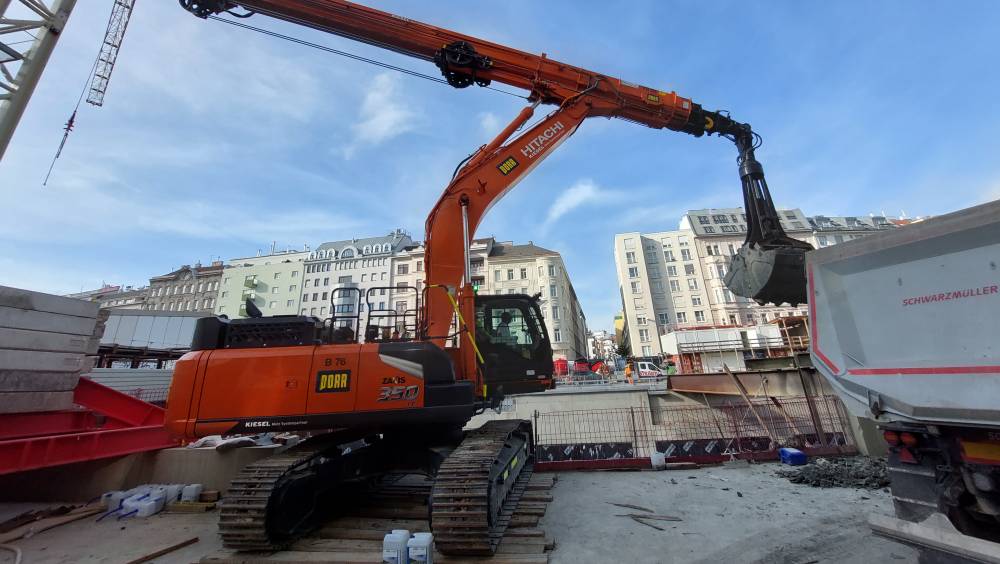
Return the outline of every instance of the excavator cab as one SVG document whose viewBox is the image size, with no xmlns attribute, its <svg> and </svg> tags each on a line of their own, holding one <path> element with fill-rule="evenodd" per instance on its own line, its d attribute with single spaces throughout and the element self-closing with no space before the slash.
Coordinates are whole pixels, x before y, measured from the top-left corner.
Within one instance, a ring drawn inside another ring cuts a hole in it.
<svg viewBox="0 0 1000 564">
<path fill-rule="evenodd" d="M 476 342 L 484 361 L 485 379 L 488 396 L 492 397 L 498 394 L 529 393 L 549 389 L 554 386 L 553 375 L 552 349 L 537 298 L 522 294 L 476 295 Z"/>
</svg>

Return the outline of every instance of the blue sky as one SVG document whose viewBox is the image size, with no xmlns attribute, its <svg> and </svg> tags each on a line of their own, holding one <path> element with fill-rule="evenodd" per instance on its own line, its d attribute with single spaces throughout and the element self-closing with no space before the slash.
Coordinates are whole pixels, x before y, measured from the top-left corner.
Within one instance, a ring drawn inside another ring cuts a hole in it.
<svg viewBox="0 0 1000 564">
<path fill-rule="evenodd" d="M 480 88 L 459 90 L 191 16 L 171 0 L 138 2 L 103 108 L 85 106 L 47 188 L 40 185 L 102 38 L 112 0 L 83 0 L 77 8 L 0 167 L 1 222 L 0 283 L 59 293 L 108 283 L 140 284 L 181 264 L 251 255 L 277 241 L 279 248 L 377 234 L 402 226 L 421 239 L 423 220 L 460 159 L 492 137 L 522 106 L 522 100 Z M 1000 197 L 998 146 L 1000 83 L 999 3 L 965 2 L 959 17 L 949 3 L 911 2 L 580 2 L 405 2 L 371 2 L 376 7 L 679 94 L 753 124 L 765 141 L 759 153 L 778 206 L 802 207 L 808 214 L 940 214 Z M 728 141 L 650 129 L 620 121 L 592 120 L 497 205 L 476 234 L 536 244 L 562 252 L 591 328 L 608 328 L 620 304 L 611 251 L 614 232 L 672 230 L 686 209 L 741 205 L 734 149 Z M 432 74 L 434 65 L 256 15 L 249 23 Z"/>
</svg>

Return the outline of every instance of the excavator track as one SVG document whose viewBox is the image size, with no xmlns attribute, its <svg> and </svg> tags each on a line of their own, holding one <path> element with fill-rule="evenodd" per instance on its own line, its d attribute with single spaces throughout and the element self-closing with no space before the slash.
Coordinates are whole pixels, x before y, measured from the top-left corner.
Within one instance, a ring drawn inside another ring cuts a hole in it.
<svg viewBox="0 0 1000 564">
<path fill-rule="evenodd" d="M 437 547 L 442 553 L 450 555 L 490 555 L 495 553 L 532 473 L 533 465 L 530 422 L 521 420 L 499 420 L 488 422 L 478 429 L 468 433 L 460 445 L 448 456 L 439 469 L 433 486 L 431 504 L 431 524 Z"/>
<path fill-rule="evenodd" d="M 281 550 L 295 538 L 277 539 L 268 528 L 268 511 L 271 500 L 282 480 L 288 473 L 307 466 L 311 460 L 329 448 L 330 444 L 312 445 L 305 444 L 246 466 L 233 480 L 220 506 L 219 532 L 225 547 L 238 550 L 259 551 Z"/>
</svg>

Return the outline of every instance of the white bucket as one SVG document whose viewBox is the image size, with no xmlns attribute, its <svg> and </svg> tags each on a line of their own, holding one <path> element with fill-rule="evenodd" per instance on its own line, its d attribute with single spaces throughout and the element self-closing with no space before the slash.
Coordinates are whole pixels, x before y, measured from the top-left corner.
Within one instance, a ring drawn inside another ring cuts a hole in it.
<svg viewBox="0 0 1000 564">
<path fill-rule="evenodd" d="M 666 466 L 666 460 L 665 453 L 658 452 L 654 451 L 650 458 L 653 469 L 658 470 L 663 470 Z"/>
<path fill-rule="evenodd" d="M 187 502 L 196 502 L 198 501 L 203 488 L 202 484 L 190 484 L 183 487 L 181 495 L 181 500 Z"/>
<path fill-rule="evenodd" d="M 408 564 L 433 564 L 433 535 L 430 533 L 414 533 L 407 544 L 408 552 Z"/>
<path fill-rule="evenodd" d="M 407 555 L 406 538 L 399 534 L 395 533 L 390 533 L 385 535 L 383 542 L 383 547 L 382 560 L 383 564 L 406 564 L 407 560 Z"/>
</svg>

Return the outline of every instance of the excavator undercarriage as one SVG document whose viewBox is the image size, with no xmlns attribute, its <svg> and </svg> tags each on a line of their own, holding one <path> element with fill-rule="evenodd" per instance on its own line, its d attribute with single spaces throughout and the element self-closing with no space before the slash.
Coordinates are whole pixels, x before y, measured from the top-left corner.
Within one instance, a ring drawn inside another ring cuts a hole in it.
<svg viewBox="0 0 1000 564">
<path fill-rule="evenodd" d="M 460 429 L 443 427 L 391 430 L 364 438 L 356 431 L 342 431 L 322 435 L 244 468 L 232 482 L 221 506 L 219 531 L 226 548 L 254 551 L 281 550 L 351 504 L 357 496 L 377 489 L 386 480 L 401 473 L 424 474 L 435 479 L 428 507 L 438 549 L 443 553 L 457 555 L 490 555 L 496 550 L 533 469 L 531 422 L 519 420 L 490 421 L 480 428 L 463 435 Z"/>
</svg>

